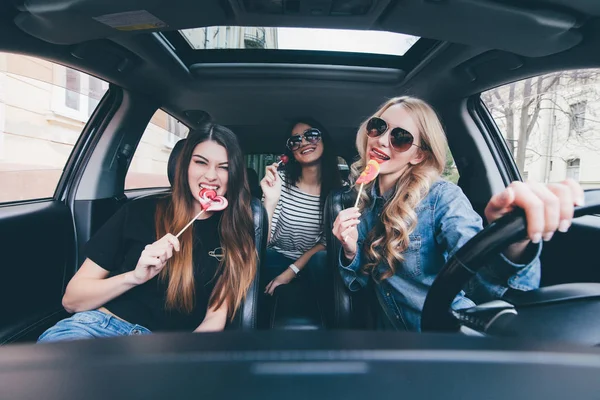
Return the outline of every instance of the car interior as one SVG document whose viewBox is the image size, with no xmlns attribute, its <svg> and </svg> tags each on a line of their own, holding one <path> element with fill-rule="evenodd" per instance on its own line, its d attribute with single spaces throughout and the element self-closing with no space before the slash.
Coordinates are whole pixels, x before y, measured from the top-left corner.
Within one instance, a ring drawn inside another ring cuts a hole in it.
<svg viewBox="0 0 600 400">
<path fill-rule="evenodd" d="M 196 336 L 180 333 L 42 346 L 33 344 L 42 332 L 67 315 L 60 302 L 67 284 L 82 263 L 84 243 L 125 203 L 169 192 L 169 184 L 128 189 L 125 184 L 136 150 L 144 147 L 143 135 L 158 109 L 190 130 L 208 120 L 227 126 L 237 135 L 247 156 L 283 153 L 290 123 L 296 116 L 311 116 L 327 127 L 339 156 L 349 165 L 357 158 L 355 139 L 358 126 L 389 98 L 406 94 L 430 102 L 442 120 L 459 179 L 457 183 L 481 216 L 489 198 L 514 180 L 524 179 L 482 94 L 503 85 L 554 72 L 600 68 L 600 2 L 584 0 L 174 0 L 168 1 L 0 0 L 0 52 L 38 58 L 108 82 L 107 90 L 86 118 L 50 197 L 0 202 L 1 269 L 0 292 L 0 381 L 10 395 L 44 393 L 49 398 L 124 396 L 127 390 L 147 397 L 182 396 L 194 392 L 228 396 L 251 393 L 265 397 L 330 397 L 350 382 L 353 397 L 373 395 L 375 382 L 399 383 L 420 397 L 474 398 L 484 392 L 488 398 L 554 398 L 562 394 L 585 399 L 598 390 L 600 327 L 600 272 L 594 247 L 600 242 L 600 191 L 586 190 L 586 206 L 579 209 L 569 233 L 559 233 L 543 245 L 541 289 L 528 293 L 509 293 L 503 300 L 450 314 L 450 302 L 488 257 L 520 238 L 525 231 L 524 218 L 518 213 L 489 226 L 450 260 L 432 287 L 423 314 L 423 333 L 375 332 L 371 313 L 378 301 L 369 289 L 353 294 L 345 288 L 336 265 L 340 248 L 330 230 L 337 214 L 355 201 L 347 187 L 326 199 L 324 223 L 327 240 L 329 299 L 316 307 L 312 297 L 297 301 L 309 289 L 304 279 L 277 290 L 274 300 L 263 294 L 266 283 L 259 271 L 235 320 L 221 333 Z M 315 50 L 194 48 L 181 30 L 220 26 L 351 29 L 394 32 L 419 38 L 403 55 Z M 254 179 L 252 208 L 259 266 L 267 248 L 267 214 L 261 203 L 258 179 Z M 171 181 L 184 138 L 173 145 L 161 167 Z M 100 370 L 105 382 L 129 370 L 132 379 L 111 388 L 92 378 Z M 244 376 L 240 385 L 221 386 L 223 373 Z M 82 385 L 60 385 L 76 377 L 98 389 L 90 391 Z M 144 383 L 148 375 L 161 372 L 162 380 Z M 431 375 L 453 384 L 431 385 Z M 544 387 L 532 384 L 531 376 L 546 380 Z M 262 177 L 265 163 L 251 171 Z"/>
</svg>

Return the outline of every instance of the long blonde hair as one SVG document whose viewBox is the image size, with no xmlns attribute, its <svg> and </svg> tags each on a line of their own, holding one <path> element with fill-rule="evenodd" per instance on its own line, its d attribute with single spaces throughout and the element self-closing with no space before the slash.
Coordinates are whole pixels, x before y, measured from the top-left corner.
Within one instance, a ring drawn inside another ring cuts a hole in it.
<svg viewBox="0 0 600 400">
<path fill-rule="evenodd" d="M 393 196 L 386 204 L 380 216 L 381 221 L 369 233 L 364 243 L 364 251 L 368 261 L 361 270 L 371 275 L 378 281 L 394 276 L 397 267 L 404 259 L 402 254 L 408 247 L 410 233 L 415 229 L 417 222 L 416 206 L 428 193 L 432 183 L 439 178 L 445 166 L 447 142 L 443 128 L 437 115 L 430 105 L 419 99 L 406 96 L 391 99 L 381 106 L 373 116 L 379 117 L 390 107 L 401 104 L 412 117 L 419 130 L 420 141 L 424 159 L 415 165 L 409 164 L 396 183 Z M 357 134 L 356 145 L 361 158 L 350 167 L 353 181 L 357 179 L 368 161 L 367 148 L 368 137 L 366 131 L 367 119 L 361 125 Z M 369 194 L 376 181 L 372 181 L 364 187 L 358 206 L 362 211 L 370 202 Z M 376 268 L 383 260 L 388 267 L 378 275 Z"/>
</svg>

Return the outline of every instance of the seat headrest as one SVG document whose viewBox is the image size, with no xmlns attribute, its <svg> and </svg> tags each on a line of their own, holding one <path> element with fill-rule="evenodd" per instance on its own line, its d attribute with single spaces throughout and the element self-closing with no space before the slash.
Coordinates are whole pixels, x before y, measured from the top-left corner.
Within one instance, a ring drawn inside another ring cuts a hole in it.
<svg viewBox="0 0 600 400">
<path fill-rule="evenodd" d="M 168 179 L 172 187 L 174 182 L 177 163 L 178 157 L 181 151 L 184 146 L 186 139 L 180 139 L 174 146 L 168 160 L 167 169 Z"/>
</svg>

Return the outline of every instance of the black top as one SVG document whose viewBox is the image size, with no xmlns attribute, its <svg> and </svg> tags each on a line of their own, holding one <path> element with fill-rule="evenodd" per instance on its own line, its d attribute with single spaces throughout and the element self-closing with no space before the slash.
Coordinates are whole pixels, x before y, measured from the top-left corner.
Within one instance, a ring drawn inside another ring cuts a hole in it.
<svg viewBox="0 0 600 400">
<path fill-rule="evenodd" d="M 128 322 L 141 325 L 153 331 L 193 330 L 201 323 L 206 313 L 209 298 L 217 280 L 216 273 L 219 262 L 216 257 L 208 254 L 219 253 L 220 244 L 218 226 L 222 213 L 218 212 L 207 219 L 195 221 L 193 225 L 194 248 L 193 253 L 195 288 L 195 308 L 190 314 L 165 309 L 167 282 L 160 279 L 160 274 L 143 284 L 135 287 L 104 305 L 109 311 Z M 154 197 L 136 200 L 123 206 L 92 238 L 86 245 L 86 257 L 110 272 L 111 276 L 134 270 L 145 246 L 156 241 L 154 216 L 158 199 Z"/>
</svg>

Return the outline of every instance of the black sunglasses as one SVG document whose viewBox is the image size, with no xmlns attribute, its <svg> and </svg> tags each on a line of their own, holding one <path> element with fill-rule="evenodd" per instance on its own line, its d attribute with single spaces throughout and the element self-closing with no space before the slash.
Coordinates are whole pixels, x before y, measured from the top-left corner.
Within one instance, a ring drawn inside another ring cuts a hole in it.
<svg viewBox="0 0 600 400">
<path fill-rule="evenodd" d="M 319 142 L 322 137 L 322 133 L 318 129 L 314 128 L 309 128 L 301 135 L 294 135 L 287 139 L 286 146 L 290 151 L 294 151 L 300 148 L 302 143 L 302 139 L 306 140 L 306 142 L 313 145 Z"/>
<path fill-rule="evenodd" d="M 406 152 L 413 146 L 423 149 L 423 147 L 414 144 L 414 137 L 411 133 L 400 127 L 396 127 L 391 130 L 390 135 L 390 144 L 395 151 L 400 152 Z M 368 122 L 366 127 L 367 135 L 370 137 L 377 137 L 383 135 L 389 128 L 389 127 L 386 121 L 379 117 L 372 117 Z"/>
</svg>

